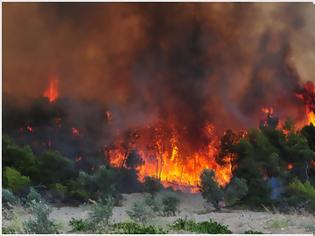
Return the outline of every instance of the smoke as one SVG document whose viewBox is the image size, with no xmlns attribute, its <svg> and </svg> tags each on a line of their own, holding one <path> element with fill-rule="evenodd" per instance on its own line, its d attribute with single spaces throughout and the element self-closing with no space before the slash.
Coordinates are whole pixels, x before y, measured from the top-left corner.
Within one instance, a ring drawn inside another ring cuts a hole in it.
<svg viewBox="0 0 315 236">
<path fill-rule="evenodd" d="M 219 133 L 230 127 L 238 129 L 258 125 L 261 107 L 272 107 L 279 116 L 289 116 L 296 120 L 303 119 L 303 106 L 301 101 L 295 97 L 295 92 L 303 81 L 314 81 L 315 35 L 313 28 L 315 19 L 314 8 L 311 3 L 220 3 L 25 3 L 3 3 L 3 81 L 4 99 L 19 100 L 24 108 L 30 106 L 32 99 L 40 97 L 48 84 L 48 79 L 51 74 L 58 74 L 61 97 L 77 100 L 93 100 L 110 110 L 113 115 L 112 126 L 125 130 L 144 126 L 160 120 L 175 126 L 183 140 L 189 140 L 189 145 L 194 147 L 207 141 L 201 130 L 207 122 L 213 122 Z M 76 117 L 79 124 L 83 114 L 91 114 L 89 109 L 70 107 L 73 113 L 80 112 Z"/>
</svg>

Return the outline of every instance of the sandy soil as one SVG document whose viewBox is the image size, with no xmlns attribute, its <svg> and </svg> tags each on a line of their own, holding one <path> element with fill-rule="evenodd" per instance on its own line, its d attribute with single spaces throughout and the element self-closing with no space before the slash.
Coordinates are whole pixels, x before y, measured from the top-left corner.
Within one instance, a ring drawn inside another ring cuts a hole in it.
<svg viewBox="0 0 315 236">
<path fill-rule="evenodd" d="M 315 223 L 315 217 L 312 215 L 299 215 L 293 214 L 289 215 L 281 214 L 274 214 L 270 212 L 256 212 L 244 210 L 229 210 L 223 209 L 222 212 L 213 212 L 209 206 L 202 198 L 200 194 L 191 194 L 177 193 L 181 201 L 180 206 L 180 212 L 175 217 L 157 217 L 152 220 L 153 224 L 162 227 L 164 227 L 179 218 L 185 218 L 192 219 L 198 222 L 202 221 L 206 221 L 210 219 L 229 226 L 233 233 L 242 233 L 247 230 L 251 230 L 260 231 L 264 233 L 311 233 L 314 231 Z M 72 218 L 86 218 L 88 214 L 90 207 L 89 205 L 83 205 L 79 207 L 52 207 L 51 218 L 55 220 L 60 226 L 62 228 L 62 232 L 69 232 L 71 228 L 68 223 Z M 143 199 L 144 195 L 139 193 L 132 194 L 123 194 L 122 207 L 115 207 L 113 211 L 112 222 L 125 222 L 130 220 L 126 212 L 127 209 L 131 208 L 134 202 Z M 22 208 L 18 208 L 17 211 L 20 216 L 24 219 L 29 218 L 29 213 Z M 5 226 L 8 222 L 4 222 Z"/>
</svg>

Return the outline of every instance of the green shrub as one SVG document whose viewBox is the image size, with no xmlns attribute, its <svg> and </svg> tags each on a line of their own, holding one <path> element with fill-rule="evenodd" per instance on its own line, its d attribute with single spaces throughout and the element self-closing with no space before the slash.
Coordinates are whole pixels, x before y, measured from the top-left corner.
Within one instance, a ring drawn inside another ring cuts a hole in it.
<svg viewBox="0 0 315 236">
<path fill-rule="evenodd" d="M 224 192 L 225 198 L 225 200 L 228 205 L 232 205 L 236 203 L 246 196 L 248 192 L 248 188 L 245 179 L 234 177 L 231 181 L 226 188 Z"/>
<path fill-rule="evenodd" d="M 210 202 L 216 209 L 220 209 L 220 201 L 222 201 L 224 196 L 224 191 L 220 187 L 215 180 L 215 174 L 213 170 L 211 170 L 205 169 L 202 173 L 200 177 L 201 181 L 200 190 L 202 194 L 203 198 L 205 198 L 207 202 Z"/>
<path fill-rule="evenodd" d="M 40 194 L 32 187 L 31 187 L 29 192 L 26 198 L 27 203 L 32 203 L 33 201 L 38 202 L 42 201 L 42 198 Z"/>
<path fill-rule="evenodd" d="M 312 209 L 315 209 L 315 189 L 308 181 L 304 183 L 303 183 L 297 179 L 295 179 L 289 186 L 289 191 L 293 193 L 295 195 L 294 197 L 299 201 L 309 201 L 309 204 Z"/>
<path fill-rule="evenodd" d="M 49 215 L 51 212 L 51 208 L 50 210 L 49 206 L 42 202 L 37 202 L 33 200 L 30 204 L 30 206 L 32 214 L 32 218 L 23 223 L 24 229 L 26 233 L 39 234 L 49 234 L 58 233 L 57 228 L 55 223 L 49 219 Z"/>
<path fill-rule="evenodd" d="M 218 223 L 211 220 L 198 223 L 195 222 L 191 220 L 184 219 L 177 219 L 170 227 L 176 230 L 182 230 L 196 233 L 205 234 L 228 234 L 232 233 L 228 228 L 226 225 L 222 225 Z"/>
<path fill-rule="evenodd" d="M 47 150 L 39 160 L 40 179 L 41 183 L 42 183 L 48 186 L 49 185 L 57 183 L 64 183 L 70 179 L 75 177 L 76 175 L 74 162 L 71 160 L 61 155 L 59 152 L 50 150 L 48 152 Z"/>
<path fill-rule="evenodd" d="M 165 194 L 166 195 L 162 197 L 163 211 L 164 215 L 169 216 L 175 216 L 175 215 L 178 210 L 178 208 L 180 201 L 173 192 L 169 192 Z"/>
<path fill-rule="evenodd" d="M 7 206 L 8 204 L 13 205 L 15 205 L 19 203 L 19 198 L 14 195 L 10 190 L 6 189 L 2 189 L 2 203 Z"/>
<path fill-rule="evenodd" d="M 138 225 L 140 224 L 135 223 L 131 223 L 127 222 L 129 223 L 118 223 L 113 225 L 113 227 L 114 233 L 123 234 L 163 234 L 166 232 L 159 228 L 155 227 L 150 225 L 151 226 Z"/>
<path fill-rule="evenodd" d="M 156 214 L 160 214 L 161 211 L 163 207 L 162 208 L 162 203 L 160 198 L 155 197 L 152 195 L 146 195 L 144 201 L 145 204 L 153 210 L 151 211 L 158 213 Z"/>
<path fill-rule="evenodd" d="M 138 223 L 145 224 L 147 223 L 149 219 L 150 219 L 155 215 L 153 211 L 145 202 L 146 201 L 139 201 L 134 203 L 131 209 L 127 211 L 127 213 L 132 220 Z"/>
<path fill-rule="evenodd" d="M 88 226 L 89 231 L 91 231 L 94 233 L 103 233 L 107 231 L 109 226 L 109 220 L 112 215 L 113 206 L 113 200 L 111 197 L 107 197 L 109 198 L 99 200 L 93 207 L 92 211 L 89 214 L 89 216 L 86 222 Z"/>
<path fill-rule="evenodd" d="M 5 181 L 4 187 L 6 187 L 10 189 L 14 192 L 16 192 L 23 188 L 24 187 L 26 187 L 30 185 L 30 181 L 29 177 L 23 176 L 21 175 L 19 171 L 15 170 L 14 168 L 6 167 L 4 169 L 4 183 Z"/>
<path fill-rule="evenodd" d="M 144 184 L 143 182 L 144 190 L 144 191 L 149 193 L 153 195 L 157 193 L 159 191 L 163 189 L 163 187 L 161 183 L 158 179 L 151 177 L 148 176 L 144 178 Z"/>
<path fill-rule="evenodd" d="M 14 210 L 12 213 L 12 217 L 10 219 L 10 224 L 7 226 L 2 228 L 3 231 L 1 232 L 4 234 L 21 234 L 25 233 L 23 228 L 23 224 L 21 220 L 21 218 Z"/>
<path fill-rule="evenodd" d="M 87 221 L 83 219 L 79 219 L 71 218 L 70 223 L 69 221 L 69 225 L 72 227 L 72 231 L 85 231 L 89 230 L 89 225 Z"/>
<path fill-rule="evenodd" d="M 258 231 L 250 230 L 248 230 L 243 233 L 245 234 L 264 234 L 262 232 Z"/>
</svg>

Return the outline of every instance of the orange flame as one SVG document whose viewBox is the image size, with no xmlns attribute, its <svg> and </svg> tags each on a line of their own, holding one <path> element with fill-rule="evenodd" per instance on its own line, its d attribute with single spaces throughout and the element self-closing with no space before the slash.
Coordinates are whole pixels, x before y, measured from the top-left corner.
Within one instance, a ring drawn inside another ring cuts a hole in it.
<svg viewBox="0 0 315 236">
<path fill-rule="evenodd" d="M 287 168 L 288 170 L 292 170 L 293 168 L 293 164 L 292 163 L 288 163 Z"/>
<path fill-rule="evenodd" d="M 198 189 L 197 187 L 200 183 L 200 175 L 204 169 L 213 169 L 215 172 L 215 176 L 216 180 L 220 186 L 224 186 L 229 183 L 232 176 L 232 171 L 231 158 L 227 158 L 229 164 L 225 166 L 221 166 L 216 163 L 215 158 L 218 152 L 219 140 L 214 134 L 214 130 L 213 126 L 209 124 L 204 128 L 204 132 L 211 138 L 208 144 L 202 149 L 191 152 L 185 152 L 185 148 L 181 141 L 180 137 L 175 130 L 171 128 L 171 135 L 165 135 L 163 129 L 157 128 L 153 129 L 161 133 L 155 137 L 150 148 L 146 147 L 149 145 L 141 145 L 141 139 L 139 144 L 134 144 L 133 147 L 137 149 L 140 155 L 143 160 L 143 164 L 137 167 L 140 182 L 143 181 L 145 176 L 151 176 L 159 179 L 165 187 L 170 186 L 176 189 L 188 189 L 192 192 L 196 192 Z M 112 166 L 119 167 L 123 167 L 129 152 L 121 148 L 115 148 L 117 149 L 107 150 L 107 155 Z"/>
<path fill-rule="evenodd" d="M 50 78 L 49 85 L 47 89 L 45 91 L 43 95 L 44 97 L 48 98 L 49 102 L 51 103 L 55 101 L 58 97 L 59 96 L 58 87 L 58 79 L 54 78 Z"/>
</svg>

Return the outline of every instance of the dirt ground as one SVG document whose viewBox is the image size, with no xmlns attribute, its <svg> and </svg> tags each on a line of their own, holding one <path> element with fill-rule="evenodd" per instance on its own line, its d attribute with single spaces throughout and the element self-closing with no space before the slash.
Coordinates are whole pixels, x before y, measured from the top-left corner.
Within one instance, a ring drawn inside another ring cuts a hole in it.
<svg viewBox="0 0 315 236">
<path fill-rule="evenodd" d="M 177 193 L 180 200 L 180 211 L 175 217 L 157 217 L 152 219 L 152 223 L 163 228 L 172 223 L 178 218 L 186 218 L 195 220 L 197 222 L 206 221 L 210 219 L 229 226 L 229 229 L 234 233 L 243 233 L 247 230 L 251 230 L 260 231 L 264 233 L 314 233 L 315 223 L 315 217 L 310 214 L 304 215 L 290 214 L 292 215 L 282 214 L 274 214 L 267 211 L 261 212 L 257 212 L 245 210 L 230 210 L 224 209 L 220 212 L 213 212 L 211 208 L 204 200 L 200 194 Z M 71 229 L 68 223 L 72 218 L 87 218 L 90 207 L 89 205 L 83 205 L 79 207 L 52 207 L 51 219 L 53 219 L 60 225 L 61 231 L 65 233 L 70 231 Z M 130 209 L 134 202 L 143 199 L 144 195 L 139 193 L 135 193 L 133 194 L 123 194 L 122 206 L 114 208 L 113 215 L 111 219 L 112 223 L 131 221 L 126 212 L 126 210 Z M 24 220 L 30 216 L 23 208 L 17 208 L 18 215 Z M 4 222 L 5 226 L 8 222 Z"/>
</svg>

